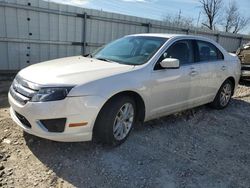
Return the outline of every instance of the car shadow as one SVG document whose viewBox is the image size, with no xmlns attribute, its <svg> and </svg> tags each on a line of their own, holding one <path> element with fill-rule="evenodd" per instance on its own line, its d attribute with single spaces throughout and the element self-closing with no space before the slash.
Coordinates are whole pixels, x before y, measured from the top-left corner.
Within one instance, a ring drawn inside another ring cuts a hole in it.
<svg viewBox="0 0 250 188">
<path fill-rule="evenodd" d="M 234 124 L 225 124 L 223 118 L 228 117 L 232 117 L 237 121 L 242 119 L 241 113 L 250 109 L 250 103 L 239 99 L 232 99 L 230 105 L 225 110 L 213 110 L 206 106 L 202 106 L 147 122 L 142 126 L 137 126 L 125 143 L 115 148 L 105 146 L 96 142 L 68 143 L 63 143 L 46 140 L 24 133 L 24 137 L 29 148 L 35 156 L 59 177 L 76 187 L 106 187 L 112 187 L 116 185 L 123 185 L 124 181 L 120 179 L 125 174 L 141 174 L 146 176 L 150 170 L 154 171 L 158 168 L 167 168 L 175 174 L 178 180 L 179 168 L 190 168 L 196 171 L 202 171 L 208 167 L 212 170 L 194 178 L 206 178 L 210 181 L 218 181 L 215 179 L 208 179 L 220 168 L 224 167 L 223 162 L 213 165 L 214 160 L 220 160 L 220 157 L 227 161 L 234 160 L 234 154 L 237 159 L 239 147 L 226 152 L 219 152 L 221 145 L 218 145 L 218 139 L 209 139 L 218 136 L 233 145 L 241 144 L 242 140 L 234 138 L 228 139 L 228 135 L 235 135 L 239 128 Z M 226 166 L 224 170 L 227 174 L 218 176 L 220 181 L 227 180 L 231 174 L 230 166 Z M 158 177 L 152 173 L 154 177 L 150 177 L 154 183 L 158 183 Z M 240 151 L 247 153 L 250 148 L 245 145 L 240 149 L 245 151 Z M 196 162 L 192 162 L 186 162 L 190 155 Z M 138 180 L 128 178 L 129 181 L 136 181 L 143 184 L 142 180 Z M 235 165 L 241 167 L 241 164 L 235 159 Z M 107 184 L 109 177 L 115 181 Z M 194 140 L 199 147 L 195 148 L 193 144 Z M 140 165 L 140 161 L 146 161 L 145 164 Z M 128 182 L 127 186 L 132 186 L 132 182 Z M 216 152 L 212 156 L 208 152 Z M 150 167 L 155 163 L 157 167 Z M 152 162 L 146 164 L 147 160 Z M 237 175 L 237 170 L 233 172 Z M 157 159 L 151 160 L 156 156 Z M 218 157 L 213 160 L 213 157 Z M 250 131 L 249 129 L 244 131 Z M 208 153 L 204 155 L 201 154 Z"/>
</svg>

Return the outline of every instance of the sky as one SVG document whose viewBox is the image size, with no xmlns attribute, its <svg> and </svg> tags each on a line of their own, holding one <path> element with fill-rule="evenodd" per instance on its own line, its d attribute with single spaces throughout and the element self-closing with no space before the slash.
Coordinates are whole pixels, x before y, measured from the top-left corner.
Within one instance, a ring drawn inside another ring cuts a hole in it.
<svg viewBox="0 0 250 188">
<path fill-rule="evenodd" d="M 156 19 L 157 20 L 161 20 L 167 15 L 177 15 L 181 9 L 181 16 L 193 18 L 195 26 L 197 23 L 198 19 L 201 8 L 198 0 L 46 0 L 48 1 L 52 1 L 54 2 L 67 4 L 81 7 L 94 9 L 124 14 L 146 18 Z M 246 17 L 250 17 L 250 0 L 236 0 L 237 3 L 242 14 Z M 244 34 L 250 34 L 250 22 L 245 30 L 241 32 Z M 231 0 L 223 0 L 223 5 L 225 6 L 229 4 Z M 199 22 L 200 24 L 202 21 L 202 15 Z"/>
</svg>

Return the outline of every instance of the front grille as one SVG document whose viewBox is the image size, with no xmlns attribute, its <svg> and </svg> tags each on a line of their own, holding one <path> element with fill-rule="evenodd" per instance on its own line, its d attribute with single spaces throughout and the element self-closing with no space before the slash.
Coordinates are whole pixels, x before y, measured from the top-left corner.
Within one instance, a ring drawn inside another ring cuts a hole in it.
<svg viewBox="0 0 250 188">
<path fill-rule="evenodd" d="M 29 122 L 25 117 L 20 114 L 16 112 L 15 113 L 16 116 L 23 125 L 29 128 L 31 128 L 31 124 Z"/>
<path fill-rule="evenodd" d="M 38 85 L 27 81 L 23 79 L 18 76 L 17 76 L 13 82 L 10 88 L 10 93 L 13 98 L 18 102 L 23 105 L 27 103 L 27 102 L 31 100 L 31 99 L 36 93 L 39 89 Z"/>
</svg>

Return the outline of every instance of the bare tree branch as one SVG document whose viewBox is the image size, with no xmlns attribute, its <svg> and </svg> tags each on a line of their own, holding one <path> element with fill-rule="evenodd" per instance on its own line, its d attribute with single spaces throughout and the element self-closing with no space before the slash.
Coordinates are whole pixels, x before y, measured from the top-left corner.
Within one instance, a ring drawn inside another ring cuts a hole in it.
<svg viewBox="0 0 250 188">
<path fill-rule="evenodd" d="M 249 18 L 247 18 L 247 19 L 240 15 L 237 17 L 236 24 L 235 22 L 233 33 L 237 33 L 241 30 L 245 28 L 249 22 Z"/>
<path fill-rule="evenodd" d="M 226 7 L 224 15 L 222 18 L 223 20 L 221 25 L 224 27 L 224 31 L 227 32 L 237 33 L 241 30 L 245 28 L 249 22 L 249 18 L 244 18 L 246 17 L 242 16 L 240 12 L 237 4 L 236 1 L 231 1 L 228 7 Z"/>
<path fill-rule="evenodd" d="M 225 19 L 225 31 L 228 32 L 233 28 L 236 23 L 235 22 L 238 15 L 238 9 L 237 5 L 235 1 L 234 1 L 230 3 L 229 6 L 228 8 L 227 6 L 225 13 L 225 17 L 222 19 Z"/>
<path fill-rule="evenodd" d="M 203 24 L 203 25 L 211 30 L 214 30 L 215 28 L 216 20 L 219 14 L 219 10 L 221 9 L 222 4 L 222 0 L 199 0 L 199 1 L 201 5 L 203 10 L 203 14 L 204 14 L 206 18 L 206 22 L 201 24 Z"/>
<path fill-rule="evenodd" d="M 182 16 L 182 14 L 181 9 L 178 14 L 174 15 L 169 14 L 165 16 L 164 15 L 163 21 L 164 21 L 169 24 L 172 25 L 183 27 L 190 28 L 190 27 L 194 27 L 193 20 L 194 22 L 193 18 L 187 17 Z"/>
</svg>

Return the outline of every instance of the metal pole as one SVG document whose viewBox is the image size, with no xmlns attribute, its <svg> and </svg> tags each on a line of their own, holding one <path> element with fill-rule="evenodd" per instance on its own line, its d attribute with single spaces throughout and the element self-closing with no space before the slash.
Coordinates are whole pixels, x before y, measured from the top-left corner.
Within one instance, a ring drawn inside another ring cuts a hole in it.
<svg viewBox="0 0 250 188">
<path fill-rule="evenodd" d="M 243 39 L 243 37 L 240 37 L 239 40 L 239 49 L 241 47 Z"/>
<path fill-rule="evenodd" d="M 219 43 L 220 36 L 219 32 L 217 35 L 216 33 L 216 42 Z"/>
<path fill-rule="evenodd" d="M 86 53 L 86 33 L 87 19 L 87 13 L 84 13 L 83 20 L 83 24 L 82 39 L 82 54 L 85 55 Z"/>
<path fill-rule="evenodd" d="M 149 22 L 147 26 L 148 26 L 147 29 L 147 33 L 151 33 L 150 32 L 151 23 Z"/>
</svg>

